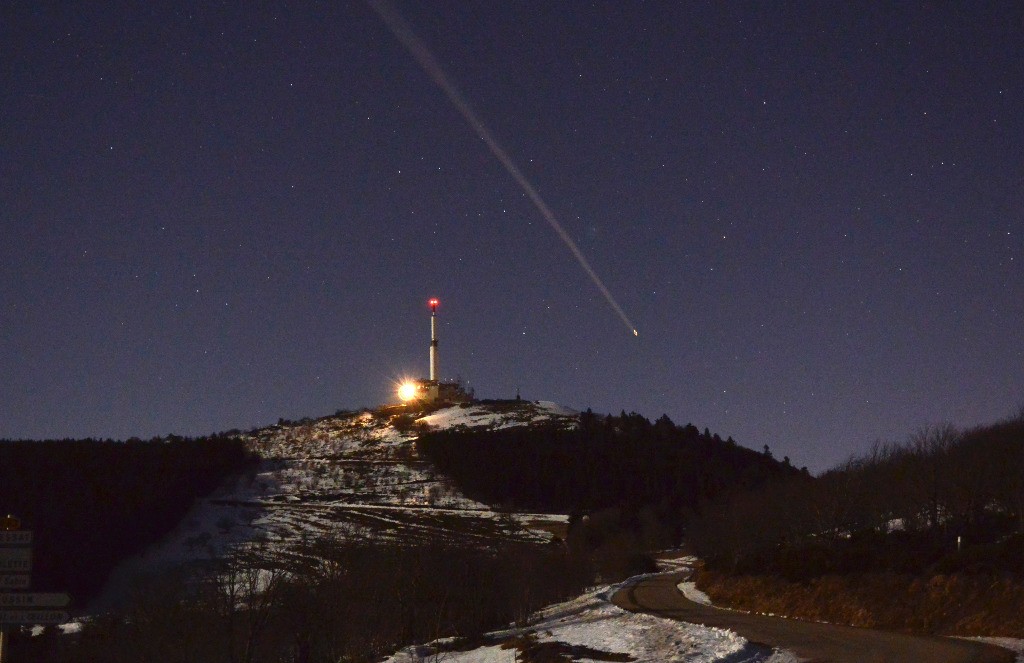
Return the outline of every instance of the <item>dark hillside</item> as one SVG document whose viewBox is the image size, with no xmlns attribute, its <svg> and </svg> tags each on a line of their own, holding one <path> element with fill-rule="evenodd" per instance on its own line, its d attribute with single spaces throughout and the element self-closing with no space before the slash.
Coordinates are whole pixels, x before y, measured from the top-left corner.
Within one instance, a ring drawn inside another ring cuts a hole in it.
<svg viewBox="0 0 1024 663">
<path fill-rule="evenodd" d="M 194 439 L 172 438 L 166 440 L 117 442 L 108 440 L 0 441 L 0 512 L 14 514 L 22 520 L 22 528 L 35 530 L 32 588 L 37 591 L 69 591 L 78 607 L 82 607 L 99 590 L 114 565 L 157 541 L 180 521 L 196 499 L 214 490 L 228 474 L 242 469 L 250 460 L 242 442 L 227 436 Z"/>
<path fill-rule="evenodd" d="M 879 445 L 867 456 L 853 459 L 813 481 L 777 484 L 722 500 L 708 510 L 693 532 L 699 552 L 719 570 L 777 574 L 803 581 L 820 574 L 883 571 L 903 573 L 1008 572 L 1024 577 L 1024 557 L 1024 418 L 962 432 L 946 426 L 919 432 L 903 445 Z"/>
<path fill-rule="evenodd" d="M 690 426 L 678 427 L 665 416 L 653 423 L 638 414 L 599 416 L 589 411 L 581 414 L 579 430 L 563 430 L 553 427 L 525 427 L 486 431 L 439 431 L 420 435 L 416 448 L 456 481 L 467 496 L 487 503 L 555 513 L 577 513 L 617 507 L 633 510 L 646 506 L 656 507 L 661 514 L 678 523 L 680 514 L 697 509 L 702 502 L 726 491 L 755 488 L 780 477 L 803 475 L 800 471 L 773 459 L 769 453 L 759 453 Z"/>
</svg>

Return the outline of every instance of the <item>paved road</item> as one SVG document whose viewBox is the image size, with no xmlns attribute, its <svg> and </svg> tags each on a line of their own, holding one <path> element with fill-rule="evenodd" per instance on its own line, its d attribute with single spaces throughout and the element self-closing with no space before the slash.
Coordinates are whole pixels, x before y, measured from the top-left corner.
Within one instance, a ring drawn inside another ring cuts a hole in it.
<svg viewBox="0 0 1024 663">
<path fill-rule="evenodd" d="M 616 593 L 612 599 L 615 604 L 627 610 L 642 612 L 693 623 L 733 630 L 752 642 L 786 649 L 809 661 L 837 663 L 1013 663 L 1015 655 L 1007 650 L 987 644 L 933 636 L 915 636 L 901 633 L 762 616 L 724 610 L 694 603 L 685 598 L 676 587 L 689 573 L 684 572 L 645 579 Z"/>
</svg>

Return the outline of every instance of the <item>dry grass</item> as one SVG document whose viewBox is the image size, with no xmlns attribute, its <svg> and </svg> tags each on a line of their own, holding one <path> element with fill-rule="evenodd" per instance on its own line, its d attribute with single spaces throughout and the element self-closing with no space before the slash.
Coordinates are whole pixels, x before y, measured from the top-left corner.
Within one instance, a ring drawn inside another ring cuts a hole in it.
<svg viewBox="0 0 1024 663">
<path fill-rule="evenodd" d="M 709 595 L 716 605 L 760 613 L 767 613 L 809 620 L 943 635 L 1024 637 L 1024 585 L 1017 579 L 987 575 L 938 575 L 927 577 L 888 573 L 877 573 L 842 576 L 822 576 L 805 583 L 790 582 L 780 578 L 763 576 L 733 576 L 703 569 L 697 576 L 698 587 Z"/>
</svg>

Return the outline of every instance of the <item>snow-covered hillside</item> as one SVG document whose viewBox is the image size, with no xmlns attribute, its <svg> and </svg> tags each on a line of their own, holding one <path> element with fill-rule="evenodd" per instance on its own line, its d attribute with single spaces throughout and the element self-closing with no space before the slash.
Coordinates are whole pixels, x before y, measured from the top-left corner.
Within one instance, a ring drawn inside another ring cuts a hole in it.
<svg viewBox="0 0 1024 663">
<path fill-rule="evenodd" d="M 467 499 L 415 451 L 415 440 L 422 431 L 447 429 L 480 430 L 552 425 L 569 428 L 578 425 L 577 413 L 549 402 L 499 401 L 472 403 L 416 414 L 401 406 L 338 414 L 314 420 L 285 422 L 239 435 L 261 459 L 256 469 L 236 478 L 196 505 L 176 531 L 144 559 L 123 567 L 112 580 L 106 600 L 116 602 L 140 569 L 149 572 L 161 565 L 208 559 L 254 545 L 264 545 L 276 555 L 287 556 L 320 537 L 405 544 L 448 539 L 462 544 L 512 538 L 539 541 L 551 540 L 554 531 L 563 533 L 567 516 L 539 514 L 499 514 L 486 505 Z M 751 645 L 733 632 L 685 624 L 653 616 L 626 612 L 608 602 L 614 587 L 604 587 L 538 612 L 530 626 L 494 632 L 469 650 L 439 651 L 430 646 L 408 647 L 388 659 L 392 663 L 442 659 L 475 663 L 518 660 L 518 654 L 532 647 L 577 660 L 753 661 L 787 663 L 796 660 L 783 653 Z"/>
<path fill-rule="evenodd" d="M 569 426 L 575 425 L 579 412 L 548 401 L 509 401 L 504 403 L 474 404 L 446 408 L 418 419 L 417 423 L 424 424 L 433 429 L 500 429 L 556 422 Z"/>
<path fill-rule="evenodd" d="M 261 460 L 257 469 L 233 480 L 197 505 L 163 546 L 151 552 L 149 561 L 184 561 L 220 555 L 237 546 L 261 541 L 283 549 L 324 536 L 355 540 L 389 541 L 407 543 L 442 538 L 481 539 L 512 536 L 525 539 L 550 539 L 551 531 L 565 517 L 527 514 L 500 516 L 486 505 L 467 499 L 415 452 L 415 440 L 420 431 L 453 428 L 486 429 L 544 425 L 576 426 L 576 412 L 549 402 L 496 401 L 457 405 L 422 414 L 400 406 L 338 414 L 314 420 L 284 423 L 240 434 Z"/>
</svg>

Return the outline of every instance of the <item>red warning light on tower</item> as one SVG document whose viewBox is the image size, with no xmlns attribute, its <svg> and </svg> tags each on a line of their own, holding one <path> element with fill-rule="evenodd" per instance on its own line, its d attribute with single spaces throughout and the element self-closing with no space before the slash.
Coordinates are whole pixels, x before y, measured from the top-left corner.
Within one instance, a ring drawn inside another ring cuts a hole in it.
<svg viewBox="0 0 1024 663">
<path fill-rule="evenodd" d="M 439 300 L 436 298 L 432 298 L 428 301 L 428 305 L 433 309 L 437 308 L 439 304 Z"/>
</svg>

